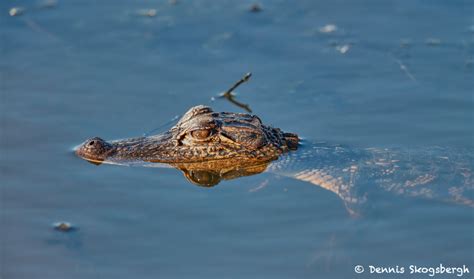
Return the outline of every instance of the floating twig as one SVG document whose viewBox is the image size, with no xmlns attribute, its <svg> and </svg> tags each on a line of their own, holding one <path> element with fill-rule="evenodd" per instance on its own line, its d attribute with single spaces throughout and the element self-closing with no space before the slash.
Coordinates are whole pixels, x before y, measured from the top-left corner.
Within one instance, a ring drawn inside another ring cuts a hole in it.
<svg viewBox="0 0 474 279">
<path fill-rule="evenodd" d="M 252 75 L 249 71 L 243 78 L 237 82 L 229 89 L 224 93 L 223 92 L 223 96 L 229 95 L 240 85 L 245 82 L 249 80 Z"/>
<path fill-rule="evenodd" d="M 248 112 L 251 113 L 252 111 L 249 106 L 250 105 L 246 104 L 240 102 L 236 100 L 236 96 L 232 93 L 235 89 L 243 83 L 248 81 L 252 75 L 250 72 L 246 74 L 245 75 L 245 76 L 237 82 L 234 85 L 221 95 L 221 97 L 225 98 L 232 103 L 242 108 Z"/>
</svg>

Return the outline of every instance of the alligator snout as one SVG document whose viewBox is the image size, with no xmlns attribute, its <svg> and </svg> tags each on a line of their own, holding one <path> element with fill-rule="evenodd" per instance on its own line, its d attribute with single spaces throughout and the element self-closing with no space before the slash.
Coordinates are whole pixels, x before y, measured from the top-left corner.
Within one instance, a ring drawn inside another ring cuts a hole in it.
<svg viewBox="0 0 474 279">
<path fill-rule="evenodd" d="M 113 148 L 113 145 L 98 137 L 95 137 L 87 140 L 76 149 L 76 154 L 81 157 L 89 161 L 99 162 L 104 161 Z"/>
</svg>

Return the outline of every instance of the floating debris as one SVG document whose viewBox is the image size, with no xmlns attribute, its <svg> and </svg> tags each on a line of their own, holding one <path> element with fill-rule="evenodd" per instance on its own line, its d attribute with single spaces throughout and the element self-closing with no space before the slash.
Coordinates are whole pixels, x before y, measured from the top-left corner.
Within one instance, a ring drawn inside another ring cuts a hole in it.
<svg viewBox="0 0 474 279">
<path fill-rule="evenodd" d="M 262 6 L 260 4 L 256 3 L 255 3 L 251 5 L 249 9 L 249 11 L 255 13 L 262 12 L 263 10 Z"/>
<path fill-rule="evenodd" d="M 336 25 L 332 24 L 328 24 L 324 26 L 320 28 L 319 27 L 319 32 L 322 33 L 332 33 L 336 31 L 337 31 L 338 27 Z"/>
<path fill-rule="evenodd" d="M 177 5 L 178 4 L 178 0 L 170 0 L 167 2 L 171 5 Z"/>
<path fill-rule="evenodd" d="M 58 2 L 55 0 L 44 0 L 46 1 L 42 1 L 39 6 L 41 7 L 39 8 L 55 8 L 57 6 Z"/>
<path fill-rule="evenodd" d="M 9 10 L 9 15 L 12 16 L 19 16 L 25 12 L 25 9 L 21 7 L 14 7 Z"/>
<path fill-rule="evenodd" d="M 140 16 L 151 17 L 155 17 L 157 14 L 157 10 L 155 9 L 140 9 L 142 10 L 138 10 L 137 13 Z"/>
<path fill-rule="evenodd" d="M 222 96 L 230 95 L 237 87 L 243 83 L 248 81 L 252 75 L 252 73 L 250 72 L 248 72 L 237 82 L 230 88 L 224 93 L 223 92 Z"/>
<path fill-rule="evenodd" d="M 350 46 L 351 45 L 346 44 L 342 45 L 336 46 L 336 50 L 338 51 L 342 54 L 344 54 L 348 52 L 350 48 Z"/>
<path fill-rule="evenodd" d="M 400 68 L 400 70 L 404 72 L 408 78 L 415 82 L 417 82 L 417 79 L 415 77 L 408 68 L 401 60 L 394 57 L 392 57 L 397 64 L 399 64 Z"/>
<path fill-rule="evenodd" d="M 53 224 L 54 229 L 58 231 L 65 232 L 67 232 L 72 231 L 76 229 L 71 223 L 67 222 L 57 222 Z"/>
<path fill-rule="evenodd" d="M 225 92 L 220 95 L 219 97 L 227 99 L 227 100 L 250 113 L 252 112 L 248 104 L 245 104 L 240 102 L 236 100 L 236 96 L 233 92 L 237 87 L 243 83 L 248 81 L 252 75 L 252 73 L 248 72 L 250 73 L 247 73 L 238 81 L 230 88 Z"/>
<path fill-rule="evenodd" d="M 426 44 L 432 46 L 436 46 L 441 44 L 441 40 L 437 38 L 429 38 L 426 40 Z"/>
</svg>

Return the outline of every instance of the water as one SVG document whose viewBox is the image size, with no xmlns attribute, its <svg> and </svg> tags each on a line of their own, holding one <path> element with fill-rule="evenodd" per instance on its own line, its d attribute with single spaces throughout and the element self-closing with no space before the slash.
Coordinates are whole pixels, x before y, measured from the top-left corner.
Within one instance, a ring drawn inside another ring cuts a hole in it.
<svg viewBox="0 0 474 279">
<path fill-rule="evenodd" d="M 1 229 L 0 278 L 347 278 L 355 276 L 354 265 L 404 266 L 408 277 L 408 266 L 466 265 L 474 272 L 473 209 L 438 202 L 389 196 L 374 202 L 371 210 L 360 218 L 352 218 L 334 194 L 301 181 L 275 176 L 267 173 L 224 182 L 210 189 L 192 185 L 176 170 L 91 165 L 73 155 L 70 149 L 91 136 L 114 139 L 140 135 L 161 125 L 194 105 L 207 104 L 219 111 L 243 111 L 225 100 L 211 100 L 247 72 L 253 72 L 253 78 L 237 90 L 239 100 L 249 105 L 264 121 L 307 138 L 364 147 L 379 146 L 417 147 L 430 145 L 469 147 L 473 142 L 474 4 L 470 1 L 262 1 L 262 13 L 247 12 L 252 2 L 230 1 L 178 1 L 176 5 L 163 1 L 61 1 L 51 9 L 40 8 L 37 1 L 0 2 L 1 146 Z M 72 222 L 79 229 L 69 233 L 56 232 L 51 226 L 56 221 Z M 25 7 L 24 15 L 12 17 L 7 13 L 12 6 Z M 329 35 L 318 31 L 327 24 L 336 24 L 337 30 Z M 156 8 L 155 17 L 140 16 L 138 10 Z"/>
</svg>

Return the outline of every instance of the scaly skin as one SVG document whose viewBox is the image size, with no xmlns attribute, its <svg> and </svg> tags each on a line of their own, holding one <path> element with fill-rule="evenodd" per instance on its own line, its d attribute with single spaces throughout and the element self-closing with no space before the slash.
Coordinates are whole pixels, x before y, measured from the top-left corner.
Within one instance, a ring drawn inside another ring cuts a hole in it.
<svg viewBox="0 0 474 279">
<path fill-rule="evenodd" d="M 317 185 L 334 193 L 340 197 L 351 214 L 357 215 L 361 206 L 365 204 L 369 196 L 376 194 L 376 189 L 382 189 L 395 194 L 427 198 L 451 202 L 474 207 L 474 202 L 470 197 L 474 189 L 472 178 L 473 155 L 471 151 L 453 152 L 445 148 L 428 148 L 411 151 L 404 150 L 368 148 L 352 148 L 324 143 L 306 143 L 301 146 L 297 135 L 283 132 L 279 129 L 264 125 L 258 117 L 253 115 L 223 112 L 219 113 L 213 112 L 211 108 L 197 105 L 186 112 L 176 125 L 163 134 L 108 142 L 96 137 L 86 141 L 76 151 L 77 155 L 95 164 L 108 163 L 129 165 L 134 164 L 144 165 L 158 163 L 165 163 L 182 171 L 186 178 L 196 184 L 207 187 L 216 185 L 223 179 L 228 179 L 260 173 L 266 170 Z M 298 152 L 288 152 L 297 148 Z"/>
<path fill-rule="evenodd" d="M 223 113 L 214 113 L 211 108 L 204 106 L 196 106 L 187 111 L 177 124 L 168 131 L 161 135 L 120 140 L 107 142 L 97 137 L 87 140 L 76 151 L 77 155 L 89 161 L 98 163 L 109 162 L 141 161 L 163 163 L 191 163 L 218 160 L 225 160 L 229 163 L 252 162 L 267 162 L 275 159 L 283 153 L 298 148 L 298 135 L 283 132 L 279 129 L 264 125 L 258 117 L 253 115 L 221 112 Z"/>
</svg>

